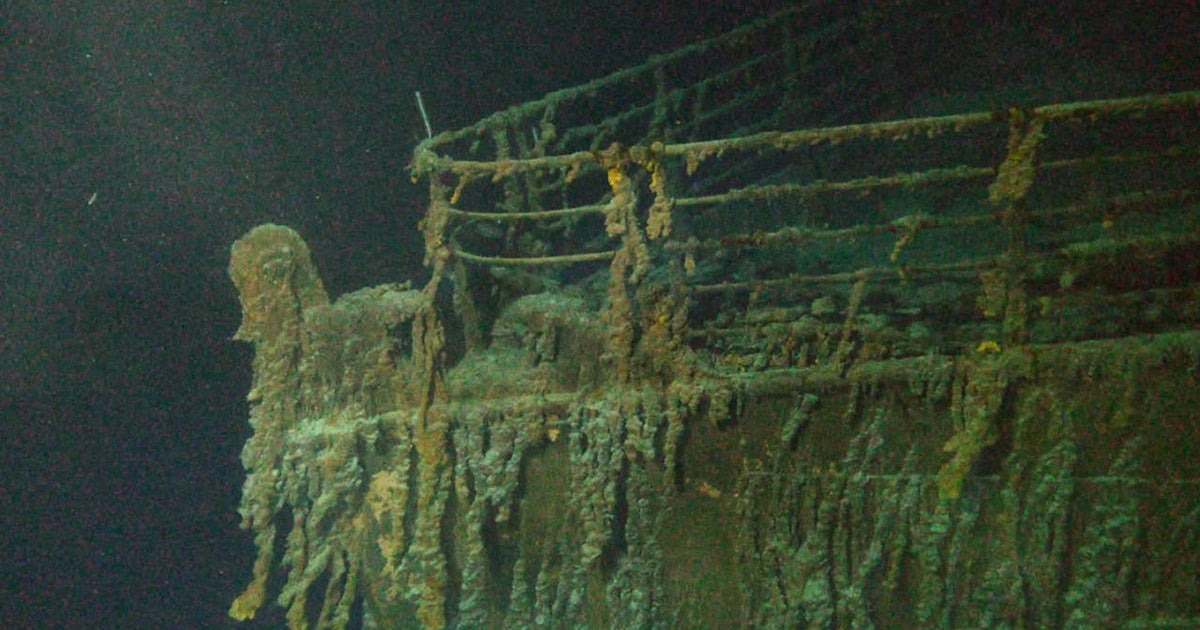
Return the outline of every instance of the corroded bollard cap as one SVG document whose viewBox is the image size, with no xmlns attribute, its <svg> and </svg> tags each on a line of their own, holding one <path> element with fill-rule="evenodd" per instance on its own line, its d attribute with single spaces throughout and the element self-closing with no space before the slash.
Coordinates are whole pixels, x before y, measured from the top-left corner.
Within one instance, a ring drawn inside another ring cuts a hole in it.
<svg viewBox="0 0 1200 630">
<path fill-rule="evenodd" d="M 329 304 L 329 298 L 312 262 L 308 247 L 298 233 L 289 227 L 272 224 L 265 224 L 254 228 L 232 245 L 229 273 L 237 289 L 242 307 L 242 322 L 234 339 L 249 341 L 260 341 L 276 337 L 288 322 L 298 321 L 300 313 L 309 308 Z"/>
</svg>

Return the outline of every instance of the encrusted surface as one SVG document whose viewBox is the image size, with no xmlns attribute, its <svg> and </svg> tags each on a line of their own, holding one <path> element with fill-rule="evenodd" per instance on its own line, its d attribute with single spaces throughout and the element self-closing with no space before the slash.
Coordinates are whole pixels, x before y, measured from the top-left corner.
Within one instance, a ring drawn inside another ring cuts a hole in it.
<svg viewBox="0 0 1200 630">
<path fill-rule="evenodd" d="M 580 300 L 554 295 L 524 297 L 498 318 L 493 349 L 463 357 L 438 380 L 446 395 L 421 406 L 419 371 L 395 334 L 422 309 L 422 294 L 397 287 L 368 288 L 329 304 L 294 232 L 270 226 L 239 241 L 234 267 L 248 309 L 241 335 L 256 342 L 256 368 L 243 513 L 261 548 L 253 582 L 230 613 L 249 618 L 266 599 L 266 578 L 277 561 L 288 573 L 278 597 L 293 628 L 344 628 L 356 597 L 377 627 L 638 628 L 732 625 L 748 627 L 1086 627 L 1162 617 L 1195 617 L 1200 468 L 1194 459 L 1200 338 L 1192 333 L 982 352 L 972 357 L 858 363 L 846 370 L 793 369 L 717 377 L 673 337 L 666 313 L 646 315 L 663 330 L 644 333 L 628 360 L 640 376 L 627 383 L 602 352 L 607 336 Z M 274 549 L 277 527 L 287 532 L 283 550 Z"/>
</svg>

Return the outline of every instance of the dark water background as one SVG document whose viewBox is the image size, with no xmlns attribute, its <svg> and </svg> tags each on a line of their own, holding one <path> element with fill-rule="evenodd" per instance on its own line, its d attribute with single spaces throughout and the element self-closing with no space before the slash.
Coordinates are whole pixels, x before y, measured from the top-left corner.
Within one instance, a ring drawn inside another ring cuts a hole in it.
<svg viewBox="0 0 1200 630">
<path fill-rule="evenodd" d="M 211 0 L 0 1 L 0 526 L 0 628 L 219 628 L 235 626 L 224 612 L 249 577 L 253 551 L 235 513 L 242 477 L 239 450 L 249 431 L 243 399 L 249 380 L 249 347 L 229 341 L 240 313 L 225 272 L 229 244 L 262 221 L 290 224 L 305 236 L 332 295 L 380 282 L 422 278 L 418 233 L 422 194 L 403 169 L 423 132 L 412 94 L 420 89 L 436 130 L 462 126 L 495 109 L 599 76 L 731 27 L 780 3 L 644 1 L 412 2 L 243 2 Z M 1006 89 L 1044 102 L 1197 88 L 1193 2 L 1105 9 L 1101 2 L 1073 15 L 1070 4 L 963 2 L 946 32 L 913 34 L 913 49 L 940 55 L 913 65 L 926 71 L 882 87 L 914 102 L 950 94 L 979 95 Z M 282 627 L 275 612 L 246 627 Z"/>
</svg>

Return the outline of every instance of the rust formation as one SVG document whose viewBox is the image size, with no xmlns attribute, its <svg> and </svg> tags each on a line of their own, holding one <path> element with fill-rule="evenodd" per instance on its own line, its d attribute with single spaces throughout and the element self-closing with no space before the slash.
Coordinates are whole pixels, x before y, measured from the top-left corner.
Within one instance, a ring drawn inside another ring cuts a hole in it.
<svg viewBox="0 0 1200 630">
<path fill-rule="evenodd" d="M 231 272 L 244 304 L 239 338 L 255 343 L 256 357 L 242 514 L 260 549 L 251 584 L 230 611 L 244 620 L 275 596 L 293 628 L 345 628 L 357 601 L 377 628 L 922 627 L 1094 627 L 1200 623 L 1200 462 L 1200 199 L 1200 91 L 788 131 L 788 123 L 813 106 L 798 88 L 823 35 L 799 32 L 805 9 L 793 9 L 599 80 L 497 113 L 470 127 L 434 136 L 417 147 L 411 175 L 429 185 L 430 203 L 423 225 L 430 279 L 421 289 L 391 284 L 328 299 L 299 236 L 285 227 L 261 226 L 234 244 Z M 266 592 L 275 566 L 287 575 L 279 593 Z"/>
</svg>

